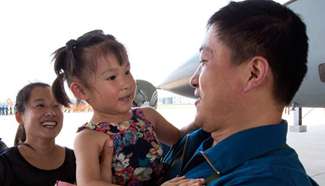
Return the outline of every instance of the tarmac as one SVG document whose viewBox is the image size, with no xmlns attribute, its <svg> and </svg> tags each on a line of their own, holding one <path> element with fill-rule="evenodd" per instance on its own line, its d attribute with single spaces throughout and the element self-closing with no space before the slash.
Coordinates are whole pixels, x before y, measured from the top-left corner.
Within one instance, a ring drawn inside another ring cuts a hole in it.
<svg viewBox="0 0 325 186">
<path fill-rule="evenodd" d="M 308 174 L 321 186 L 325 186 L 325 108 L 303 108 L 303 125 L 306 125 L 308 131 L 299 133 L 300 132 L 288 132 L 287 138 L 288 144 L 296 150 L 299 156 L 299 158 L 304 166 Z M 288 115 L 283 117 L 288 119 L 289 126 L 292 122 L 292 118 Z"/>
</svg>

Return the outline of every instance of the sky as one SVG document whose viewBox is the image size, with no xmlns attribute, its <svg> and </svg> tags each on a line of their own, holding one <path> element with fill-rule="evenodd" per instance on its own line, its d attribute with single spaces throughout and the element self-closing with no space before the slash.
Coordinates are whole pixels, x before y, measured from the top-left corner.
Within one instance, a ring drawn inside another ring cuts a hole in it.
<svg viewBox="0 0 325 186">
<path fill-rule="evenodd" d="M 91 30 L 101 29 L 107 34 L 112 34 L 122 43 L 126 46 L 129 55 L 131 66 L 131 71 L 136 79 L 144 79 L 156 86 L 163 82 L 172 71 L 180 66 L 197 53 L 206 31 L 206 23 L 209 17 L 221 7 L 227 4 L 229 0 L 110 0 L 57 0 L 53 1 L 47 0 L 7 0 L 0 2 L 0 73 L 1 79 L 0 102 L 8 98 L 14 98 L 19 89 L 29 82 L 41 81 L 51 84 L 55 77 L 52 59 L 52 53 L 58 48 L 64 46 L 68 40 L 74 39 Z M 286 0 L 278 0 L 282 3 Z"/>
</svg>

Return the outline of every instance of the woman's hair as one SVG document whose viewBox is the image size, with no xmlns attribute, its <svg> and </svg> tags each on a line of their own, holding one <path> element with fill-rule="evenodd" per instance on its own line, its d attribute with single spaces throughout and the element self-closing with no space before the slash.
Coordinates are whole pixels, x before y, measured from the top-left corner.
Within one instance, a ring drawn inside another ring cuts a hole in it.
<svg viewBox="0 0 325 186">
<path fill-rule="evenodd" d="M 15 112 L 25 113 L 26 107 L 31 95 L 31 93 L 34 88 L 41 87 L 43 88 L 50 87 L 48 84 L 39 82 L 34 82 L 36 83 L 31 83 L 22 88 L 18 93 L 16 97 L 15 108 Z M 22 143 L 26 140 L 26 136 L 24 126 L 21 124 L 19 124 L 16 134 L 14 142 L 15 147 L 16 146 L 21 143 Z"/>
<path fill-rule="evenodd" d="M 114 36 L 110 35 L 105 35 L 102 30 L 93 30 L 83 35 L 76 40 L 73 39 L 67 42 L 66 45 L 58 49 L 54 53 L 54 69 L 57 77 L 53 83 L 52 88 L 53 93 L 58 102 L 68 108 L 70 101 L 64 89 L 64 80 L 66 80 L 69 86 L 73 79 L 78 79 L 85 87 L 89 88 L 90 86 L 88 79 L 90 73 L 95 73 L 98 61 L 104 58 L 108 55 L 114 55 L 120 64 L 123 64 L 124 62 L 128 62 L 128 58 L 127 53 L 125 47 L 121 43 L 116 40 Z"/>
</svg>

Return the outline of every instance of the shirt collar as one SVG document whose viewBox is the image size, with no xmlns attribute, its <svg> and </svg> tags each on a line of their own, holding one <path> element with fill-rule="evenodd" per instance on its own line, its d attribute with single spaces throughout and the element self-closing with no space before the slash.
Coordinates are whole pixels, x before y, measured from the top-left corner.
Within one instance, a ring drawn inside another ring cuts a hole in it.
<svg viewBox="0 0 325 186">
<path fill-rule="evenodd" d="M 205 143 L 211 143 L 211 140 L 207 140 L 200 146 L 198 150 L 202 151 L 213 165 L 215 169 L 221 172 L 221 174 L 227 172 L 237 166 L 252 158 L 262 155 L 270 151 L 274 150 L 283 146 L 286 144 L 287 124 L 286 120 L 282 120 L 279 124 L 269 125 L 248 129 L 234 134 L 223 140 L 215 146 L 210 148 L 206 148 L 207 146 Z"/>
</svg>

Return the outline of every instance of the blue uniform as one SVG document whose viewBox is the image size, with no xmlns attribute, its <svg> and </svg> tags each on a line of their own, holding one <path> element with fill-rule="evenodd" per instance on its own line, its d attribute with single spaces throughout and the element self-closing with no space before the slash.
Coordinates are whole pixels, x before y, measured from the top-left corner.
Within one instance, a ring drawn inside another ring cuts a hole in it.
<svg viewBox="0 0 325 186">
<path fill-rule="evenodd" d="M 169 172 L 167 176 L 169 179 L 178 175 L 184 175 L 188 178 L 205 178 L 208 185 L 225 185 L 229 186 L 233 185 L 250 186 L 286 186 L 291 185 L 300 186 L 319 185 L 307 175 L 300 161 L 296 152 L 286 144 L 287 124 L 285 120 L 280 123 L 275 125 L 269 125 L 250 129 L 236 133 L 218 143 L 217 145 L 211 147 L 213 140 L 209 134 L 200 129 L 195 131 L 181 139 L 169 152 L 165 157 L 164 161 L 169 167 Z"/>
</svg>

